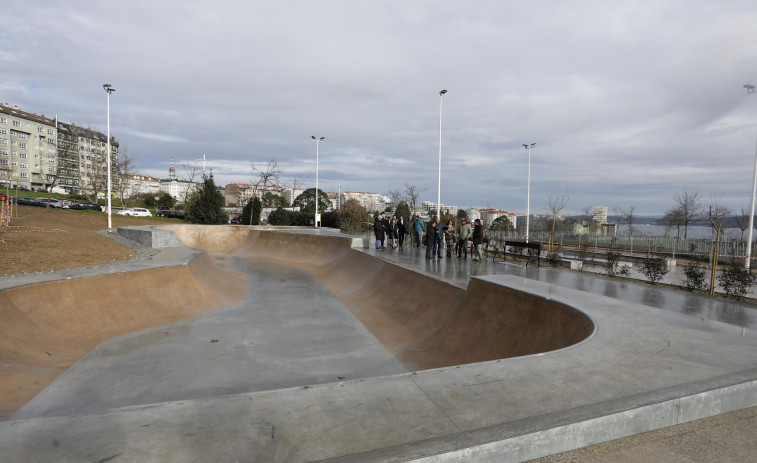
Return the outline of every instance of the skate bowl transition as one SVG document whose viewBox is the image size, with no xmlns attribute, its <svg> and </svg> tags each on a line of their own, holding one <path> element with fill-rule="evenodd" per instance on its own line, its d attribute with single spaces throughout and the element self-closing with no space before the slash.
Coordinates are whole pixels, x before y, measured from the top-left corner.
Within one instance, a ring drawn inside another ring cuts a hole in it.
<svg viewBox="0 0 757 463">
<path fill-rule="evenodd" d="M 422 370 L 547 352 L 570 346 L 590 336 L 594 328 L 593 323 L 582 313 L 566 305 L 478 280 L 472 280 L 467 291 L 438 279 L 402 268 L 352 249 L 350 238 L 252 230 L 248 227 L 178 226 L 167 225 L 160 228 L 175 232 L 184 246 L 293 266 L 308 270 L 324 283 L 388 350 L 410 371 Z M 0 291 L 0 419 L 7 419 L 53 380 L 103 340 L 237 304 L 246 297 L 246 275 L 220 268 L 207 253 L 202 253 L 188 264 L 121 273 L 43 282 Z"/>
<path fill-rule="evenodd" d="M 410 259 L 392 262 L 366 249 L 353 249 L 354 238 L 334 232 L 238 226 L 171 225 L 123 229 L 123 236 L 163 248 L 151 261 L 119 264 L 100 269 L 0 281 L 0 357 L 0 461 L 153 461 L 358 462 L 523 461 L 757 405 L 757 335 L 750 329 L 604 296 L 600 281 L 593 281 L 599 294 L 510 274 L 479 274 L 463 288 L 423 269 L 440 268 L 441 261 L 424 267 L 418 250 L 409 251 Z"/>
<path fill-rule="evenodd" d="M 471 281 L 467 290 L 421 273 L 403 268 L 350 248 L 351 240 L 345 237 L 249 230 L 244 227 L 186 227 L 172 227 L 185 246 L 225 252 L 241 257 L 295 266 L 312 272 L 409 371 L 416 371 L 549 352 L 573 345 L 589 337 L 594 329 L 594 324 L 585 314 L 564 304 L 475 279 Z"/>
</svg>

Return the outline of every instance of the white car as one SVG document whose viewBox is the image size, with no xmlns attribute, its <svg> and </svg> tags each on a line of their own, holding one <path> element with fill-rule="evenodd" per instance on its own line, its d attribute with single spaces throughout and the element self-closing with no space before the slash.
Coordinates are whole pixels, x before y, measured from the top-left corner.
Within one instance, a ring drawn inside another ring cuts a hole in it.
<svg viewBox="0 0 757 463">
<path fill-rule="evenodd" d="M 118 213 L 121 215 L 128 216 L 137 216 L 152 217 L 152 213 L 148 210 L 143 208 L 129 208 L 131 209 L 126 209 Z"/>
</svg>

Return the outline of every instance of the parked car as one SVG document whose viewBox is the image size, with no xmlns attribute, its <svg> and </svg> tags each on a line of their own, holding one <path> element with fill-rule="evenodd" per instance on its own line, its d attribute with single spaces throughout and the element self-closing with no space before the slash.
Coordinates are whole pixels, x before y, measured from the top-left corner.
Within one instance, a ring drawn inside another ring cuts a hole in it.
<svg viewBox="0 0 757 463">
<path fill-rule="evenodd" d="M 102 209 L 99 205 L 89 202 L 77 202 L 79 203 L 74 203 L 68 206 L 69 209 L 80 210 L 89 210 L 102 211 Z"/>
<path fill-rule="evenodd" d="M 43 206 L 44 205 L 37 200 L 37 199 L 29 197 L 23 196 L 17 196 L 16 199 L 16 204 L 21 205 L 25 205 L 39 207 Z"/>
<path fill-rule="evenodd" d="M 160 217 L 169 218 L 173 218 L 186 219 L 186 215 L 184 213 L 177 211 L 165 210 L 161 210 L 157 212 L 157 216 Z"/>
<path fill-rule="evenodd" d="M 144 208 L 129 208 L 131 209 L 126 209 L 118 213 L 121 215 L 128 216 L 137 216 L 152 217 L 152 213 L 148 210 Z"/>
<path fill-rule="evenodd" d="M 49 206 L 52 208 L 62 208 L 62 204 L 61 200 L 55 198 L 51 198 L 49 201 Z M 39 201 L 43 207 L 47 207 L 48 203 L 48 199 L 46 198 L 37 198 L 37 201 Z"/>
</svg>

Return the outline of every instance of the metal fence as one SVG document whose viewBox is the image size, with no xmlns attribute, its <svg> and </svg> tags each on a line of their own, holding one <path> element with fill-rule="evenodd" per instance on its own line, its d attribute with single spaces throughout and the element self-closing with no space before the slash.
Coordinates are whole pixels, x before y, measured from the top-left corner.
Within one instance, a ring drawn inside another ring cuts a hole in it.
<svg viewBox="0 0 757 463">
<path fill-rule="evenodd" d="M 673 257 L 711 259 L 715 243 L 715 239 L 682 239 L 666 236 L 653 236 L 641 235 L 621 236 L 574 234 L 563 232 L 556 232 L 553 240 L 553 244 L 564 248 L 569 247 L 579 248 L 587 245 L 590 251 L 605 252 L 612 246 L 617 251 L 633 254 L 665 254 Z M 732 259 L 740 260 L 746 259 L 746 241 L 734 239 L 724 234 L 719 241 L 718 254 L 720 260 L 728 261 Z M 488 237 L 497 241 L 507 240 L 518 241 L 525 241 L 525 234 L 513 232 L 494 232 L 488 231 Z M 549 232 L 531 232 L 530 240 L 540 241 L 546 244 L 549 240 Z M 752 260 L 755 256 L 755 246 L 753 242 Z"/>
</svg>

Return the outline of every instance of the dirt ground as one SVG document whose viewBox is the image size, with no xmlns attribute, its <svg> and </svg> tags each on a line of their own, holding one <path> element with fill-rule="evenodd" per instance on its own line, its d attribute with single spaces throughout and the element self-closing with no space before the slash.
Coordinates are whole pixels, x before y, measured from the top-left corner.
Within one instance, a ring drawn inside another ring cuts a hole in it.
<svg viewBox="0 0 757 463">
<path fill-rule="evenodd" d="M 0 226 L 0 277 L 22 273 L 31 273 L 87 267 L 112 263 L 129 259 L 134 254 L 131 250 L 95 232 L 107 228 L 107 215 L 103 213 L 74 210 L 41 208 L 30 206 L 18 206 L 10 220 L 9 226 Z M 165 219 L 152 219 L 112 215 L 112 229 L 119 226 L 167 223 Z"/>
</svg>

